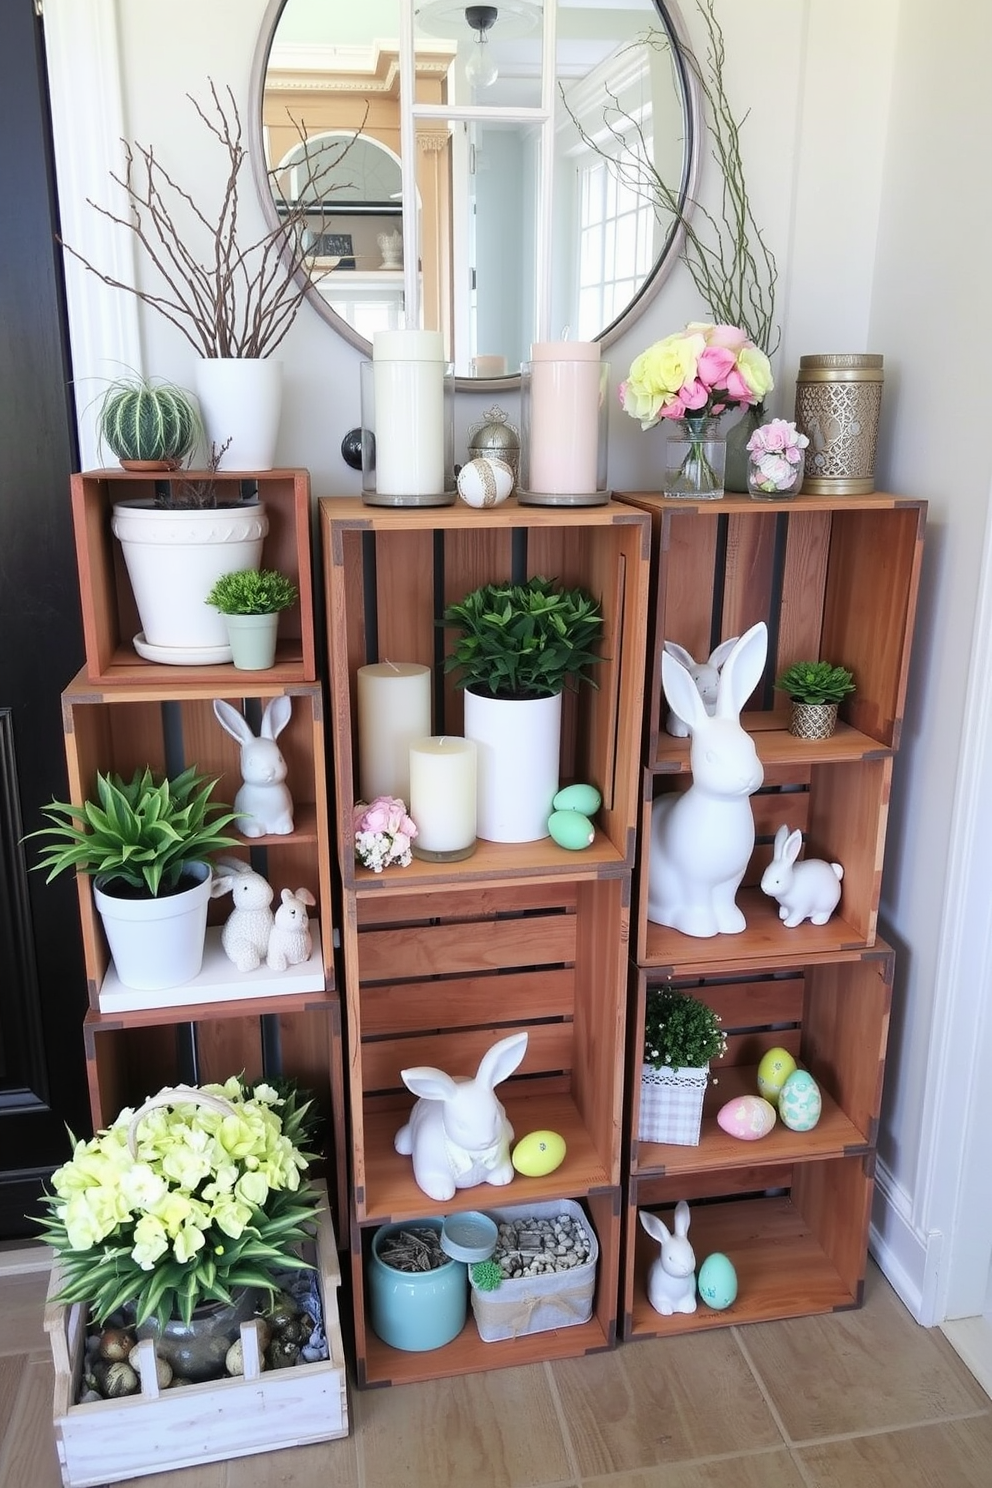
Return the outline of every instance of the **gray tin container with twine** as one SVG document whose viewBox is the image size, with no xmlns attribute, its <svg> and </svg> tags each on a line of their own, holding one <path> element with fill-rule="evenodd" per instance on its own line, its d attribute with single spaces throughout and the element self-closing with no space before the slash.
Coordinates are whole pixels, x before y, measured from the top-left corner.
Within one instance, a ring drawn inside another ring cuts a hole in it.
<svg viewBox="0 0 992 1488">
<path fill-rule="evenodd" d="M 796 426 L 810 441 L 806 456 L 806 472 L 802 489 L 805 495 L 865 495 L 875 490 L 874 473 L 883 379 L 883 356 L 878 354 L 836 354 L 803 355 L 797 380 L 795 415 Z"/>
</svg>

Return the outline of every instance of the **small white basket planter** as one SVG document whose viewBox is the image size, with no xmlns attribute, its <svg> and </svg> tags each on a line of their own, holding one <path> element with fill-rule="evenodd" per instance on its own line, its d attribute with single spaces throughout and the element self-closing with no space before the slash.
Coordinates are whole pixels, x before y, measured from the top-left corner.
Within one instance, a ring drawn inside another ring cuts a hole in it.
<svg viewBox="0 0 992 1488">
<path fill-rule="evenodd" d="M 471 1303 L 480 1338 L 487 1343 L 586 1323 L 592 1314 L 596 1269 L 598 1258 L 598 1241 L 589 1219 L 579 1204 L 571 1200 L 557 1200 L 486 1211 L 496 1223 L 523 1219 L 552 1220 L 559 1215 L 567 1215 L 581 1225 L 590 1243 L 590 1257 L 582 1264 L 560 1272 L 505 1280 L 495 1291 L 481 1291 L 476 1287 L 469 1267 Z"/>
<path fill-rule="evenodd" d="M 638 1140 L 683 1145 L 699 1145 L 703 1105 L 709 1077 L 709 1066 L 672 1068 L 668 1067 L 657 1068 L 647 1063 L 642 1064 L 638 1129 Z"/>
</svg>

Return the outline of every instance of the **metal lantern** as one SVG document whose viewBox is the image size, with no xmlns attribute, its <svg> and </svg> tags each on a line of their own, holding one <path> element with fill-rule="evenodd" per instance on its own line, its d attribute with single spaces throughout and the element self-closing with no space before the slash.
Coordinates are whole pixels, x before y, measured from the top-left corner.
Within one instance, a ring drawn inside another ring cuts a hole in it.
<svg viewBox="0 0 992 1488">
<path fill-rule="evenodd" d="M 515 487 L 519 477 L 520 438 L 518 429 L 508 421 L 508 415 L 495 404 L 486 413 L 482 422 L 469 427 L 468 460 L 479 458 L 494 458 L 505 462 L 512 471 Z"/>
<path fill-rule="evenodd" d="M 801 357 L 797 381 L 795 421 L 799 430 L 809 438 L 802 491 L 806 494 L 846 496 L 868 494 L 874 490 L 874 470 L 883 379 L 883 356 L 876 354 L 827 354 Z"/>
</svg>

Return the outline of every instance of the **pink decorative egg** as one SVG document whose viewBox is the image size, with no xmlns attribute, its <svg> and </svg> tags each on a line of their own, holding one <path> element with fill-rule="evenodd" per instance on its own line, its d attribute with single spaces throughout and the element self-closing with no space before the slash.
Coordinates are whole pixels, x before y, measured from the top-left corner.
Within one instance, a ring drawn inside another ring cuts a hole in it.
<svg viewBox="0 0 992 1488">
<path fill-rule="evenodd" d="M 728 1134 L 743 1141 L 754 1141 L 766 1136 L 776 1123 L 776 1112 L 771 1103 L 759 1096 L 745 1095 L 727 1102 L 718 1112 L 717 1119 L 719 1127 Z"/>
</svg>

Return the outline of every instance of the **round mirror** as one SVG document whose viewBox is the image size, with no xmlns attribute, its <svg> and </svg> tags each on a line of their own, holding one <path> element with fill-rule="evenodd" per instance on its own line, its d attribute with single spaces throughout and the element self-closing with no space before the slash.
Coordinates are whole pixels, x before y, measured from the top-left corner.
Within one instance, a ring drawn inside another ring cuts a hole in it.
<svg viewBox="0 0 992 1488">
<path fill-rule="evenodd" d="M 609 155 L 645 153 L 682 208 L 690 197 L 697 163 L 698 131 L 694 95 L 671 7 L 658 0 L 546 0 L 556 5 L 551 233 L 540 264 L 537 198 L 541 178 L 542 88 L 546 83 L 542 0 L 503 0 L 503 5 L 466 7 L 449 0 L 413 0 L 416 194 L 420 323 L 443 332 L 460 385 L 512 383 L 538 334 L 535 286 L 542 272 L 550 291 L 550 334 L 610 344 L 646 306 L 677 257 L 677 216 L 656 213 L 652 196 L 624 181 L 609 165 Z M 289 218 L 299 234 L 309 299 L 329 325 L 369 356 L 373 332 L 404 325 L 404 215 L 401 160 L 404 100 L 400 84 L 400 0 L 366 0 L 352 8 L 315 0 L 271 0 L 263 21 L 253 71 L 250 125 L 252 163 L 269 226 Z"/>
</svg>

